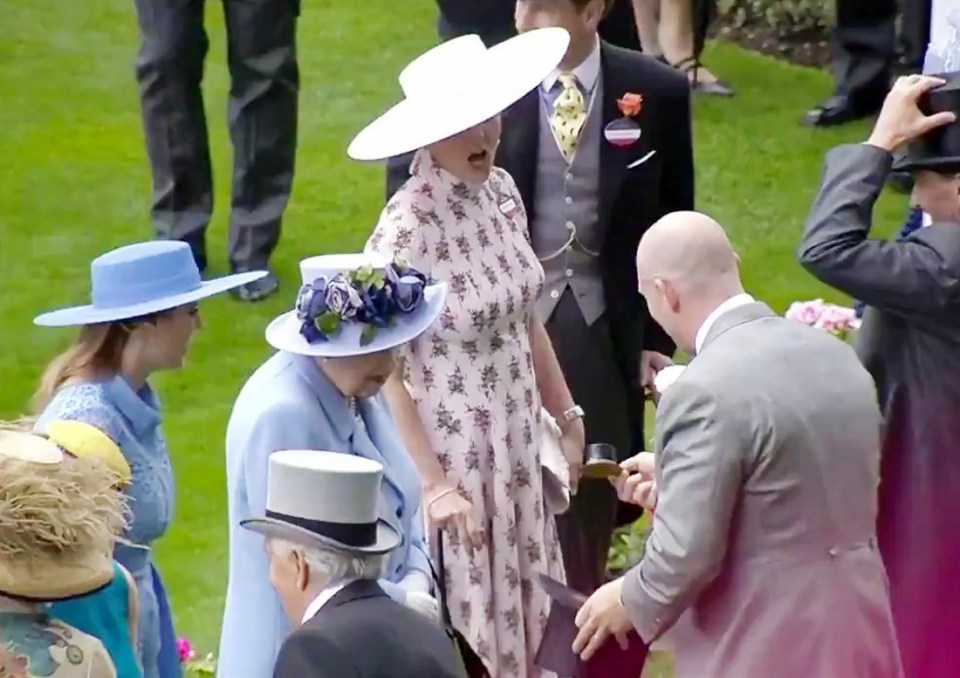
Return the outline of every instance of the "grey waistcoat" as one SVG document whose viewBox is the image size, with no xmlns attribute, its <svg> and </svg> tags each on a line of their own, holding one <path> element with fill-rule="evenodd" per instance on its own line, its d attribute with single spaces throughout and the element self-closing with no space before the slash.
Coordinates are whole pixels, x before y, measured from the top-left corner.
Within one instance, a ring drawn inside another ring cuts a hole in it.
<svg viewBox="0 0 960 678">
<path fill-rule="evenodd" d="M 545 270 L 545 286 L 536 304 L 537 315 L 544 323 L 550 318 L 561 296 L 569 286 L 588 325 L 596 321 L 604 312 L 605 304 L 598 253 L 602 250 L 604 234 L 598 226 L 600 149 L 603 137 L 602 122 L 602 81 L 598 78 L 589 104 L 588 116 L 572 161 L 569 166 L 558 147 L 551 129 L 545 102 L 552 102 L 555 97 L 541 95 L 537 172 L 533 211 L 535 218 L 530 228 L 533 247 Z M 571 235 L 575 236 L 573 242 L 567 245 Z"/>
</svg>

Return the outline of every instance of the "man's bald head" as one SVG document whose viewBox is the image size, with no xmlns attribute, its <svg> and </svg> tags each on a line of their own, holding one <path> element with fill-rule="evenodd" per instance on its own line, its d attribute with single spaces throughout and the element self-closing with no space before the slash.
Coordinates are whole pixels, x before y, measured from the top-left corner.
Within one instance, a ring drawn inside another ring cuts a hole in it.
<svg viewBox="0 0 960 678">
<path fill-rule="evenodd" d="M 705 285 L 726 287 L 725 282 L 734 283 L 739 287 L 738 259 L 724 230 L 715 220 L 701 213 L 692 211 L 683 211 L 667 214 L 651 226 L 644 235 L 637 250 L 637 268 L 640 279 L 650 280 L 660 278 L 688 291 L 694 291 Z"/>
</svg>

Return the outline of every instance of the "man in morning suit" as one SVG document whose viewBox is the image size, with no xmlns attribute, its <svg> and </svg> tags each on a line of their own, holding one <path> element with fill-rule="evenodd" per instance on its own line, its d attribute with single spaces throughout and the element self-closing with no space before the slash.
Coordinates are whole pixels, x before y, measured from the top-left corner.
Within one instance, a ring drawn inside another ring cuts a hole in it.
<svg viewBox="0 0 960 678">
<path fill-rule="evenodd" d="M 647 231 L 637 251 L 637 280 L 652 314 L 693 359 L 661 395 L 657 409 L 654 453 L 641 453 L 624 466 L 635 473 L 623 479 L 622 492 L 655 512 L 641 563 L 592 595 L 576 615 L 579 634 L 573 645 L 584 659 L 632 629 L 648 644 L 669 631 L 677 678 L 893 678 L 902 676 L 884 568 L 876 542 L 877 489 L 880 478 L 880 415 L 873 381 L 850 346 L 827 333 L 781 317 L 745 293 L 739 275 L 739 262 L 723 229 L 712 219 L 694 211 L 667 215 Z"/>
<path fill-rule="evenodd" d="M 665 213 L 693 208 L 694 180 L 690 117 L 690 89 L 684 74 L 642 54 L 609 45 L 598 37 L 597 27 L 606 10 L 604 0 L 519 0 L 515 14 L 519 32 L 556 25 L 570 32 L 571 44 L 559 70 L 503 114 L 503 132 L 496 162 L 513 176 L 527 210 L 532 244 L 545 270 L 546 280 L 536 311 L 545 324 L 575 401 L 583 408 L 587 443 L 610 443 L 622 459 L 643 448 L 643 385 L 651 383 L 654 370 L 668 363 L 676 347 L 650 316 L 637 288 L 633 254 L 645 229 Z M 588 594 L 604 581 L 606 559 L 617 511 L 616 493 L 606 480 L 583 480 L 568 512 L 557 519 L 568 584 Z"/>
<path fill-rule="evenodd" d="M 241 521 L 242 526 L 266 536 L 265 546 L 270 562 L 270 582 L 276 591 L 290 620 L 299 627 L 282 644 L 273 678 L 409 678 L 419 676 L 435 678 L 466 678 L 465 670 L 452 641 L 436 620 L 393 601 L 377 584 L 387 554 L 401 544 L 402 537 L 389 521 L 377 516 L 384 468 L 378 462 L 349 454 L 308 450 L 277 451 L 269 456 L 266 514 Z"/>
<path fill-rule="evenodd" d="M 265 270 L 279 240 L 282 216 L 287 205 L 293 181 L 297 133 L 299 75 L 295 42 L 300 0 L 224 0 L 223 5 L 228 48 L 227 53 L 231 82 L 228 104 L 229 129 L 234 151 L 229 233 L 229 261 L 232 272 Z M 189 243 L 201 272 L 207 267 L 206 231 L 213 211 L 213 178 L 201 84 L 209 42 L 204 26 L 204 0 L 135 0 L 141 39 L 136 68 L 144 133 L 153 179 L 151 222 L 158 237 Z M 276 292 L 279 283 L 272 273 L 231 292 L 243 301 L 258 301 Z"/>
<path fill-rule="evenodd" d="M 948 678 L 960 673 L 960 580 L 956 570 L 960 555 L 960 533 L 955 522 L 960 505 L 960 249 L 960 72 L 938 78 L 915 75 L 899 79 L 889 94 L 867 143 L 842 145 L 828 153 L 822 185 L 808 217 L 799 250 L 799 261 L 819 280 L 866 303 L 856 350 L 875 380 L 885 418 L 878 521 L 879 546 L 889 575 L 892 606 L 905 671 L 909 678 Z M 893 163 L 892 151 L 907 141 L 909 150 L 899 165 L 914 176 L 912 204 L 930 214 L 931 223 L 894 242 L 870 238 L 872 212 Z"/>
</svg>

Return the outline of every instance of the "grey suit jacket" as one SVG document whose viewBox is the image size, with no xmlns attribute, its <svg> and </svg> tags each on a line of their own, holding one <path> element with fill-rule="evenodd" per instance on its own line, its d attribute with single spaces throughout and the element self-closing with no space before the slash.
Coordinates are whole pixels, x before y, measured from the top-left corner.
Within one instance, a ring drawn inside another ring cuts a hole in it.
<svg viewBox="0 0 960 678">
<path fill-rule="evenodd" d="M 698 678 L 885 678 L 902 676 L 889 603 L 887 578 L 876 546 L 875 528 L 880 455 L 879 440 L 880 417 L 873 382 L 850 347 L 826 333 L 778 317 L 764 304 L 756 303 L 730 310 L 717 320 L 698 355 L 660 400 L 656 421 L 656 477 L 660 497 L 642 562 L 625 576 L 623 600 L 636 629 L 647 643 L 672 628 L 670 639 L 676 654 L 676 676 Z"/>
</svg>

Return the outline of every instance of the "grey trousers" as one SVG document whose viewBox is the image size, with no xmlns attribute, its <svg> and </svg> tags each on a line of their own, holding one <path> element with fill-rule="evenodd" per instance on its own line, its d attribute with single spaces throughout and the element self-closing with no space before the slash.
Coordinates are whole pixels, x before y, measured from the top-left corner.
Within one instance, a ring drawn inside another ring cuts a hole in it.
<svg viewBox="0 0 960 678">
<path fill-rule="evenodd" d="M 617 363 L 608 325 L 604 316 L 588 327 L 569 287 L 561 297 L 552 315 L 545 325 L 574 401 L 583 408 L 587 444 L 603 442 L 613 445 L 621 457 L 630 450 L 631 430 L 627 390 Z M 588 595 L 604 583 L 606 564 L 617 513 L 617 499 L 615 491 L 608 481 L 583 479 L 567 513 L 557 516 L 558 533 L 568 585 Z"/>
<path fill-rule="evenodd" d="M 228 106 L 229 129 L 234 152 L 231 209 L 229 223 L 229 256 L 232 268 L 260 268 L 266 265 L 279 240 L 281 219 L 291 192 L 295 159 L 299 78 L 295 40 L 299 0 L 223 0 L 231 81 Z M 213 210 L 213 187 L 207 128 L 201 89 L 205 58 L 209 43 L 204 28 L 204 0 L 135 0 L 142 43 L 136 69 L 144 130 L 153 179 L 152 223 L 158 237 L 188 241 L 200 263 L 206 263 L 204 234 Z"/>
</svg>

